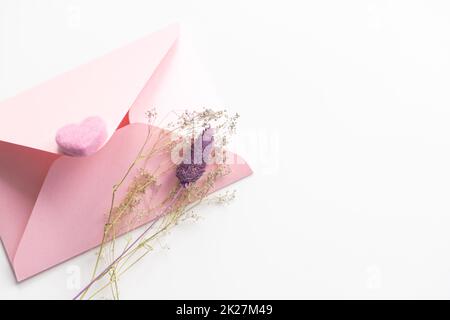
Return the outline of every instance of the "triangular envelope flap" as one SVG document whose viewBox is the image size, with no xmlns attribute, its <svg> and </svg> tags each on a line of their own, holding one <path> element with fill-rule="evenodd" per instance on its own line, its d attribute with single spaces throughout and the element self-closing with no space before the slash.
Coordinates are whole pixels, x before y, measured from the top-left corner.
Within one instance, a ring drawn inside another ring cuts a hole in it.
<svg viewBox="0 0 450 320">
<path fill-rule="evenodd" d="M 0 110 L 2 114 L 0 118 L 0 141 L 7 142 L 53 153 L 59 152 L 55 141 L 55 135 L 58 129 L 68 124 L 80 122 L 89 116 L 100 116 L 107 124 L 109 137 L 111 137 L 117 127 L 161 61 L 175 42 L 178 36 L 178 25 L 172 25 L 164 29 L 66 73 L 22 93 L 17 96 L 0 103 Z"/>
</svg>

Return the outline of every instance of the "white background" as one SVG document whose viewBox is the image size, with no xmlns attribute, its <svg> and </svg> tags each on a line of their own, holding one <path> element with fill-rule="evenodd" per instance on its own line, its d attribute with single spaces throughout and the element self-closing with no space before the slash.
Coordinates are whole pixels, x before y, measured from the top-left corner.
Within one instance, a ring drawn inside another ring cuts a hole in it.
<svg viewBox="0 0 450 320">
<path fill-rule="evenodd" d="M 194 43 L 228 108 L 241 114 L 238 139 L 249 142 L 239 150 L 256 171 L 253 176 L 235 185 L 238 198 L 228 207 L 199 209 L 202 221 L 180 226 L 161 242 L 161 247 L 137 266 L 121 282 L 122 298 L 416 298 L 450 298 L 450 1 L 323 0 L 307 1 L 128 1 L 56 0 L 50 1 L 0 0 L 0 98 L 5 98 L 133 40 L 173 21 L 178 21 L 192 32 Z M 0 249 L 0 298 L 71 298 L 77 291 L 70 286 L 79 269 L 84 283 L 95 258 L 90 252 L 20 284 L 16 283 L 4 253 Z"/>
</svg>

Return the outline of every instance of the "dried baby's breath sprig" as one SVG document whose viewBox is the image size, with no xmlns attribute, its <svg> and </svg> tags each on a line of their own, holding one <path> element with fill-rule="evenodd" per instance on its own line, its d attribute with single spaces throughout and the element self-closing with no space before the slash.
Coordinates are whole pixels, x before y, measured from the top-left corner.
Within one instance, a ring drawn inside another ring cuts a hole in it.
<svg viewBox="0 0 450 320">
<path fill-rule="evenodd" d="M 216 141 L 220 141 L 222 137 L 236 134 L 237 122 L 240 116 L 237 114 L 230 115 L 227 110 L 223 110 L 215 111 L 209 108 L 204 108 L 200 111 L 183 111 L 179 116 L 177 120 L 168 124 L 168 129 L 175 129 L 181 132 L 189 133 L 196 135 L 200 132 L 210 127 L 214 128 Z"/>
<path fill-rule="evenodd" d="M 145 114 L 149 123 L 153 123 L 152 122 L 157 116 L 158 115 L 155 108 L 150 108 L 152 109 L 147 110 Z"/>
<path fill-rule="evenodd" d="M 74 299 L 93 298 L 109 287 L 114 300 L 120 298 L 118 282 L 122 275 L 154 249 L 153 242 L 168 232 L 173 227 L 186 220 L 198 220 L 199 216 L 193 210 L 202 203 L 226 204 L 234 198 L 235 192 L 227 192 L 208 200 L 207 196 L 214 188 L 216 182 L 230 171 L 230 167 L 223 163 L 207 166 L 204 157 L 196 162 L 195 155 L 196 148 L 202 152 L 215 142 L 213 154 L 225 154 L 223 148 L 228 142 L 228 137 L 236 131 L 237 114 L 230 116 L 226 110 L 215 111 L 204 107 L 201 111 L 184 111 L 175 122 L 171 123 L 166 131 L 153 132 L 150 126 L 144 143 L 135 159 L 125 173 L 122 179 L 113 188 L 111 205 L 104 228 L 104 234 L 91 281 Z M 155 168 L 146 168 L 149 160 L 169 154 L 181 140 L 191 144 L 191 152 L 184 157 L 190 156 L 190 162 L 183 162 L 177 165 L 162 162 Z M 179 181 L 159 204 L 150 207 L 146 204 L 157 192 L 160 186 L 160 179 L 170 172 L 175 172 Z M 151 217 L 150 222 L 141 234 L 134 239 L 129 235 L 124 238 L 125 243 L 122 249 L 118 249 L 117 236 L 138 226 L 143 220 L 147 221 Z M 116 205 L 116 194 L 126 181 L 129 181 L 126 191 L 120 202 Z M 150 124 L 155 120 L 156 113 L 153 109 L 146 113 Z M 97 272 L 102 260 L 106 266 L 101 272 Z M 148 150 L 147 144 L 152 138 L 156 139 Z M 127 179 L 132 172 L 136 172 L 132 179 Z M 175 140 L 171 139 L 174 135 L 179 137 Z M 141 163 L 140 169 L 134 168 Z M 99 280 L 106 280 L 102 285 Z M 201 141 L 196 146 L 195 141 Z M 193 144 L 192 139 L 197 136 Z"/>
<path fill-rule="evenodd" d="M 208 198 L 208 203 L 211 204 L 223 205 L 228 204 L 235 199 L 236 195 L 236 190 L 231 190 L 233 191 L 228 190 L 227 191 L 212 197 L 209 200 Z"/>
</svg>

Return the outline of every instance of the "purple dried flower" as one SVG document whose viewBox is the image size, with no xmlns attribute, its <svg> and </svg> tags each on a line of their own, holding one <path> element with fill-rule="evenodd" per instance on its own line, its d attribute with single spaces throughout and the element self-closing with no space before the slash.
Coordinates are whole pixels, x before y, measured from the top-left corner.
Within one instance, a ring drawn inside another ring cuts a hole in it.
<svg viewBox="0 0 450 320">
<path fill-rule="evenodd" d="M 196 182 L 202 176 L 206 169 L 206 162 L 204 158 L 204 152 L 207 147 L 213 143 L 214 139 L 214 131 L 210 128 L 206 128 L 202 133 L 191 145 L 191 150 L 190 154 L 184 159 L 182 163 L 178 165 L 176 171 L 176 175 L 180 182 L 183 187 L 186 187 L 188 184 Z"/>
</svg>

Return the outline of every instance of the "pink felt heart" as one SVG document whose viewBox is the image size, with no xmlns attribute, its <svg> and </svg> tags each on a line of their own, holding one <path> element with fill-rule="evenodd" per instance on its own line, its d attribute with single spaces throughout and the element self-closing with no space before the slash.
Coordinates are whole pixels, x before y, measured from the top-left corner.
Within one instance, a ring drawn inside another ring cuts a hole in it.
<svg viewBox="0 0 450 320">
<path fill-rule="evenodd" d="M 80 124 L 70 124 L 59 129 L 56 135 L 56 142 L 58 145 L 61 152 L 67 155 L 74 156 L 87 156 L 96 152 L 103 144 L 107 138 L 107 130 L 105 122 L 99 117 L 88 117 Z"/>
</svg>

